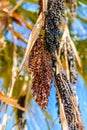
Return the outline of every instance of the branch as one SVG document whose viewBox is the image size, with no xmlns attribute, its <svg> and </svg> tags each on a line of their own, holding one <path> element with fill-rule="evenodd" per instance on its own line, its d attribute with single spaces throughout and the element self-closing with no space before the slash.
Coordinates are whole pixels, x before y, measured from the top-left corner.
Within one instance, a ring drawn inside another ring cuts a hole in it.
<svg viewBox="0 0 87 130">
<path fill-rule="evenodd" d="M 11 13 L 12 13 L 16 10 L 17 10 L 18 7 L 22 4 L 24 0 L 20 0 L 10 12 Z"/>
<path fill-rule="evenodd" d="M 28 57 L 33 46 L 39 35 L 43 25 L 43 19 L 42 21 L 43 16 L 43 12 L 42 14 L 41 12 L 37 20 L 35 25 L 34 26 L 32 31 L 29 37 L 27 48 L 26 47 L 26 52 L 25 52 L 23 60 L 20 66 L 18 71 L 16 79 L 18 77 L 22 69 L 25 62 Z"/>
<path fill-rule="evenodd" d="M 24 111 L 25 111 L 25 108 L 21 107 L 17 102 L 19 102 L 17 100 L 12 98 L 13 97 L 9 97 L 6 95 L 1 91 L 0 92 L 0 101 L 2 101 L 9 105 L 9 104 L 16 108 L 21 110 Z"/>
</svg>

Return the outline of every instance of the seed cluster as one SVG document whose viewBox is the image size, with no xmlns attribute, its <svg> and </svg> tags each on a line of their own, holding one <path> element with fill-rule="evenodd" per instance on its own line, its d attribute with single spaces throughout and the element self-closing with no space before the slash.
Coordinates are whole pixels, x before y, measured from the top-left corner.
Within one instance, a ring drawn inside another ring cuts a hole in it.
<svg viewBox="0 0 87 130">
<path fill-rule="evenodd" d="M 70 74 L 70 81 L 72 84 L 76 83 L 77 79 L 76 65 L 75 60 L 75 56 L 72 48 L 70 44 L 68 42 L 67 44 L 67 56 L 69 68 Z"/>
<path fill-rule="evenodd" d="M 45 50 L 45 49 L 43 42 L 43 38 L 42 40 L 41 35 L 37 40 L 32 49 L 29 60 L 29 66 L 30 70 L 33 74 L 33 81 L 32 85 L 33 95 L 35 96 L 36 100 L 41 107 L 44 108 L 47 106 L 48 102 L 48 97 L 50 94 L 51 85 L 52 73 L 49 59 L 51 58 L 47 55 L 47 54 Z"/>
<path fill-rule="evenodd" d="M 63 0 L 48 0 L 48 9 L 46 15 L 45 31 L 45 38 L 44 38 L 46 45 L 46 49 L 47 47 L 48 52 L 52 53 L 56 51 L 58 48 L 60 42 L 59 41 L 59 32 L 60 34 L 59 28 L 61 21 L 61 15 L 64 13 L 62 13 L 64 9 L 63 4 Z"/>
<path fill-rule="evenodd" d="M 64 109 L 65 113 L 69 128 L 69 130 L 75 130 L 76 129 L 75 122 L 75 117 L 73 109 L 73 106 L 69 96 L 72 96 L 73 93 L 71 89 L 68 81 L 65 75 L 63 73 L 62 75 L 58 74 L 57 76 L 56 74 L 56 81 L 61 97 L 62 101 L 64 105 Z"/>
</svg>

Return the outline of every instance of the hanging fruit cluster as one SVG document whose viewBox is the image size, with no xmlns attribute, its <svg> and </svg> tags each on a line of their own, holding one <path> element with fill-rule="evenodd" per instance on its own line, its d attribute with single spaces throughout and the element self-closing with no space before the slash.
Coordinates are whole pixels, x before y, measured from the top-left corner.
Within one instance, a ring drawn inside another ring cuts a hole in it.
<svg viewBox="0 0 87 130">
<path fill-rule="evenodd" d="M 39 36 L 32 49 L 29 58 L 29 65 L 30 71 L 33 75 L 32 88 L 33 95 L 35 98 L 37 102 L 42 108 L 46 108 L 46 107 L 48 104 L 48 98 L 50 94 L 51 86 L 51 82 L 55 80 L 52 79 L 55 79 L 58 90 L 63 104 L 65 116 L 66 118 L 69 130 L 75 130 L 79 128 L 77 122 L 82 123 L 79 121 L 81 121 L 78 113 L 80 113 L 79 109 L 77 104 L 75 104 L 75 99 L 73 90 L 70 85 L 70 83 L 76 83 L 77 77 L 76 67 L 75 62 L 75 57 L 72 46 L 69 44 L 70 40 L 66 37 L 65 36 L 66 40 L 67 41 L 63 42 L 62 49 L 61 47 L 60 36 L 59 38 L 60 33 L 61 19 L 63 15 L 64 17 L 64 1 L 62 0 L 48 0 L 48 2 L 47 11 L 43 12 L 45 13 L 45 21 L 44 28 L 43 28 L 45 32 L 44 35 L 44 37 L 40 35 Z M 69 72 L 70 80 L 68 81 L 66 76 L 64 75 L 62 71 L 61 71 L 58 69 L 62 67 L 61 59 L 59 56 L 59 51 L 60 49 L 63 55 L 65 54 L 64 50 L 65 51 L 66 51 L 67 62 L 69 67 Z M 42 6 L 43 6 L 42 2 L 43 1 L 39 0 L 40 9 L 39 13 L 44 10 L 43 9 Z M 64 45 L 66 44 L 66 50 L 64 49 Z M 83 130 L 83 127 L 81 127 L 81 130 Z M 66 33 L 67 36 L 67 32 L 63 32 Z M 78 118 L 76 118 L 76 114 Z M 76 110 L 77 108 L 78 112 Z"/>
<path fill-rule="evenodd" d="M 63 0 L 54 0 L 52 1 L 48 0 L 48 7 L 46 16 L 45 29 L 45 36 L 44 40 L 46 44 L 47 51 L 51 53 L 54 53 L 57 49 L 58 51 L 58 47 L 60 43 L 59 40 L 59 35 L 60 31 L 59 28 L 61 21 L 61 15 L 64 13 L 62 13 L 64 9 L 63 4 Z"/>
<path fill-rule="evenodd" d="M 35 43 L 32 49 L 29 59 L 29 64 L 30 70 L 33 74 L 33 81 L 32 85 L 33 95 L 35 96 L 36 100 L 41 107 L 43 108 L 47 106 L 48 102 L 48 97 L 50 93 L 51 86 L 52 74 L 50 62 L 49 58 L 50 58 L 47 54 L 44 46 L 43 39 L 40 35 L 39 37 Z"/>
<path fill-rule="evenodd" d="M 72 91 L 69 83 L 65 75 L 63 74 L 57 74 L 56 77 L 56 82 L 59 90 L 59 94 L 60 92 L 61 97 L 64 107 L 65 114 L 68 124 L 70 130 L 75 130 L 76 128 L 75 124 L 74 120 L 75 122 L 75 117 L 72 103 L 70 97 L 73 96 L 73 92 Z"/>
</svg>

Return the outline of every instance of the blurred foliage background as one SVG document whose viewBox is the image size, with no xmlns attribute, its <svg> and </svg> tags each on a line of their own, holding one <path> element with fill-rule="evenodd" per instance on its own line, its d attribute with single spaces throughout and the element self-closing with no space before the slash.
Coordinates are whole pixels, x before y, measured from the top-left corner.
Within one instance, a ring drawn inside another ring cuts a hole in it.
<svg viewBox="0 0 87 130">
<path fill-rule="evenodd" d="M 4 0 L 0 0 L 0 90 L 4 91 L 5 93 L 8 89 L 9 85 L 11 81 L 12 73 L 13 62 L 14 48 L 16 48 L 16 57 L 17 61 L 16 70 L 18 69 L 23 58 L 28 39 L 29 36 L 38 16 L 39 5 L 37 0 Z M 76 15 L 74 19 L 72 19 L 69 17 L 70 19 L 69 26 L 71 36 L 76 46 L 82 61 L 83 68 L 82 72 L 79 68 L 77 64 L 77 68 L 79 75 L 78 81 L 77 85 L 80 89 L 80 85 L 79 87 L 78 84 L 81 85 L 80 82 L 84 84 L 84 80 L 87 87 L 87 1 L 85 0 L 77 0 L 77 4 Z M 56 93 L 54 87 L 52 87 L 52 90 L 51 95 L 49 98 L 49 104 L 47 108 L 47 111 L 42 112 L 38 105 L 35 103 L 32 97 L 30 91 L 29 109 L 27 115 L 27 119 L 28 129 L 31 130 L 42 130 L 44 126 L 44 130 L 49 129 L 57 130 L 58 128 L 60 129 L 61 127 L 58 122 L 59 122 L 59 119 L 57 115 L 56 98 Z M 28 71 L 28 67 L 26 64 L 24 68 L 21 73 L 14 86 L 13 93 L 14 94 L 12 94 L 14 98 L 18 99 L 21 94 L 22 88 L 26 80 L 27 86 L 29 83 L 26 79 L 27 76 L 29 79 Z M 12 126 L 15 126 L 16 118 L 14 119 L 16 111 L 13 108 L 9 106 L 8 115 L 12 116 L 11 115 L 13 110 L 14 111 L 10 125 L 7 124 L 6 129 L 7 130 L 12 128 L 16 129 L 16 128 Z M 0 115 L 0 125 L 2 122 L 2 115 L 4 115 L 5 110 L 4 108 L 2 112 Z M 84 99 L 83 97 L 83 102 L 85 101 L 87 106 L 87 96 L 86 94 Z M 84 123 L 87 119 L 87 113 L 83 113 L 86 114 L 84 121 Z M 84 90 L 86 93 L 85 85 L 82 86 L 84 86 Z M 54 101 L 54 105 L 53 106 L 52 101 Z M 55 95 L 52 97 L 53 93 Z M 40 121 L 41 122 L 43 123 L 41 125 Z M 55 124 L 54 126 L 53 128 L 53 124 Z M 86 128 L 87 130 L 87 126 L 85 126 Z M 87 108 L 85 111 L 86 112 Z"/>
</svg>

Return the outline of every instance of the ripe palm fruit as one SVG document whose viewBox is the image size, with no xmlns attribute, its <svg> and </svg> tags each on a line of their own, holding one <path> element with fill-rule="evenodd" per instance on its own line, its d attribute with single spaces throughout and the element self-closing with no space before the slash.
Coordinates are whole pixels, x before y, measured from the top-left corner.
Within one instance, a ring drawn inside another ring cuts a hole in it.
<svg viewBox="0 0 87 130">
<path fill-rule="evenodd" d="M 51 85 L 52 75 L 51 67 L 49 57 L 46 52 L 43 41 L 43 39 L 40 35 L 39 37 L 35 43 L 32 49 L 29 59 L 29 66 L 31 73 L 32 71 L 33 77 L 33 81 L 32 85 L 33 95 L 35 96 L 36 100 L 41 107 L 44 108 L 48 105 L 48 98 L 50 94 Z"/>
<path fill-rule="evenodd" d="M 46 49 L 47 47 L 48 52 L 53 53 L 57 50 L 58 50 L 59 44 L 60 44 L 59 39 L 59 37 L 60 29 L 59 29 L 61 21 L 61 16 L 63 13 L 64 8 L 63 5 L 63 0 L 48 0 L 48 7 L 46 15 L 45 30 L 45 35 L 44 39 L 46 44 Z"/>
<path fill-rule="evenodd" d="M 70 130 L 76 130 L 77 128 L 75 122 L 75 117 L 72 103 L 70 97 L 73 96 L 73 93 L 71 89 L 68 81 L 65 75 L 63 74 L 57 74 L 56 77 L 56 83 L 58 87 L 59 92 L 64 106 L 65 115 L 66 117 L 69 129 Z"/>
</svg>

